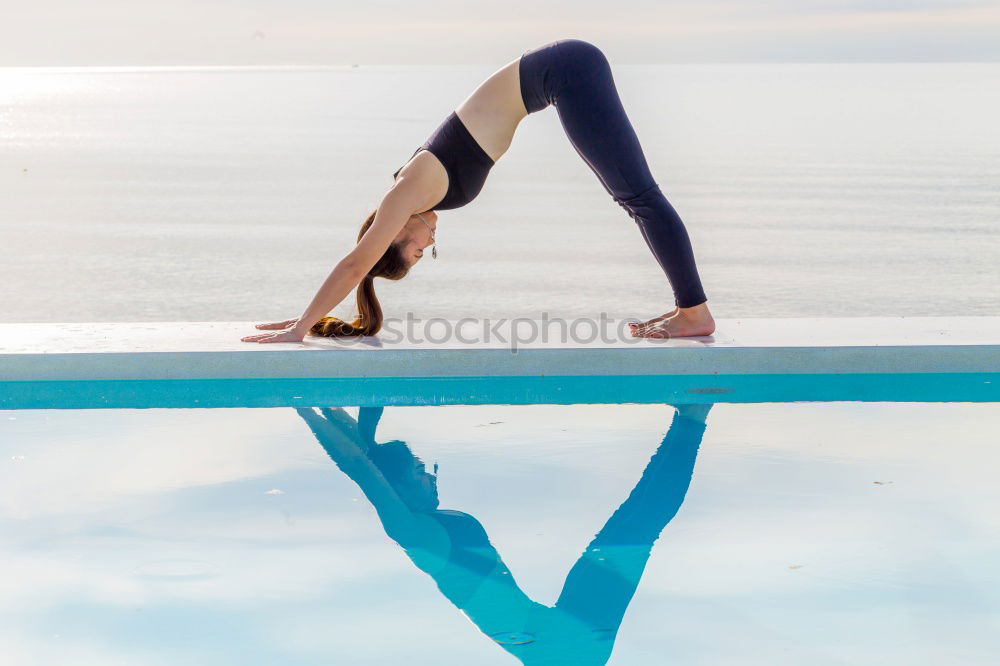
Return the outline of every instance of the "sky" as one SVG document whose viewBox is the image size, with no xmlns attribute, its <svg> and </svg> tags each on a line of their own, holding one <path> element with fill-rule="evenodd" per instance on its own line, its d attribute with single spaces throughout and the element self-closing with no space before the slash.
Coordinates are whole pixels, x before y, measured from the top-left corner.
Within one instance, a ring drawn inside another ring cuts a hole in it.
<svg viewBox="0 0 1000 666">
<path fill-rule="evenodd" d="M 680 62 L 857 62 L 1000 61 L 1000 0 L 509 0 L 481 3 L 470 0 L 279 0 L 0 0 L 0 66 L 328 65 L 365 64 L 490 64 L 514 59 L 526 49 L 557 39 L 573 36 L 599 44 L 617 63 Z"/>
</svg>

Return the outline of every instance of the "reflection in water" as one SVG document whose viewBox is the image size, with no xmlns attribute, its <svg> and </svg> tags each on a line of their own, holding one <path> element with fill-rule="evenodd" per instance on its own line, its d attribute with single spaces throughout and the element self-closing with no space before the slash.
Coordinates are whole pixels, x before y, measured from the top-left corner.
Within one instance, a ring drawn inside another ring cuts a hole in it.
<svg viewBox="0 0 1000 666">
<path fill-rule="evenodd" d="M 630 495 L 606 522 L 569 572 L 557 602 L 551 607 L 533 601 L 522 591 L 479 522 L 471 514 L 438 508 L 436 479 L 402 441 L 375 443 L 375 432 L 383 408 L 361 408 L 357 422 L 341 409 L 297 409 L 337 466 L 355 481 L 376 509 L 387 535 L 399 543 L 416 566 L 433 577 L 442 593 L 494 641 L 525 664 L 605 664 L 609 658 L 619 626 L 636 589 L 655 540 L 680 508 L 689 485 L 710 405 L 680 405 L 665 436 Z"/>
</svg>

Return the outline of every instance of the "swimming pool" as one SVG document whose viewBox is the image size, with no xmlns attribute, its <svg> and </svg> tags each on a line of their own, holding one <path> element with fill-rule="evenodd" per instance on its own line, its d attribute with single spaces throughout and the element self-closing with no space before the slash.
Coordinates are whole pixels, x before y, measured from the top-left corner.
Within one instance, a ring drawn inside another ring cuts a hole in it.
<svg viewBox="0 0 1000 666">
<path fill-rule="evenodd" d="M 653 343 L 532 343 L 519 352 L 482 344 L 404 343 L 347 348 L 328 340 L 273 347 L 239 344 L 237 324 L 0 325 L 0 585 L 0 650 L 5 664 L 470 664 L 954 664 L 992 664 L 1000 646 L 1000 486 L 995 482 L 1000 428 L 1000 318 L 907 320 L 771 320 L 726 322 L 720 329 L 733 335 Z"/>
<path fill-rule="evenodd" d="M 1000 645 L 996 626 L 1000 604 L 1000 487 L 995 483 L 1000 406 L 997 402 L 858 402 L 703 403 L 698 404 L 533 404 L 385 407 L 178 409 L 9 410 L 1 412 L 2 548 L 1 643 L 9 664 L 192 663 L 233 664 L 559 664 L 992 663 Z"/>
</svg>

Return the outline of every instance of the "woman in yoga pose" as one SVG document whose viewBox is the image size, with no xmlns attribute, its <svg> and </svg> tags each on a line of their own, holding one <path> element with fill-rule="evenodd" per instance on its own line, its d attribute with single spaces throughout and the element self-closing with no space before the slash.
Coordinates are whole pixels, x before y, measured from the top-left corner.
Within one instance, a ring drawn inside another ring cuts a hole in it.
<svg viewBox="0 0 1000 666">
<path fill-rule="evenodd" d="M 384 318 L 374 292 L 373 278 L 401 279 L 433 243 L 437 220 L 436 210 L 460 208 L 478 195 L 492 166 L 508 149 L 518 124 L 526 115 L 554 105 L 571 143 L 613 198 L 635 222 L 671 284 L 676 308 L 667 313 L 631 327 L 633 336 L 656 338 L 711 335 L 715 328 L 697 270 L 689 237 L 681 220 L 653 179 L 633 128 L 623 108 L 606 57 L 595 45 L 577 39 L 555 41 L 527 52 L 490 76 L 445 120 L 394 175 L 396 180 L 377 208 L 362 224 L 357 244 L 332 271 L 300 318 L 255 326 L 259 329 L 276 331 L 243 337 L 246 342 L 299 342 L 308 333 L 323 336 L 375 335 L 380 329 Z M 325 315 L 357 287 L 358 318 L 351 323 Z"/>
</svg>

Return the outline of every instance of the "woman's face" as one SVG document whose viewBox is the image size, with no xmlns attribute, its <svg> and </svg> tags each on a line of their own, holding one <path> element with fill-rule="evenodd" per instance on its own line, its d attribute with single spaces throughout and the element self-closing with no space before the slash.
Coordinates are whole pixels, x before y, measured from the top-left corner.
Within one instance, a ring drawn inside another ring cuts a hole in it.
<svg viewBox="0 0 1000 666">
<path fill-rule="evenodd" d="M 404 257 L 408 261 L 410 266 L 416 263 L 424 254 L 424 249 L 433 244 L 432 233 L 436 229 L 437 215 L 433 210 L 421 214 L 426 223 L 416 215 L 411 216 L 397 237 L 396 242 L 400 244 L 400 248 Z"/>
</svg>

